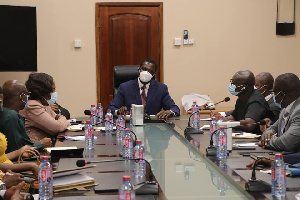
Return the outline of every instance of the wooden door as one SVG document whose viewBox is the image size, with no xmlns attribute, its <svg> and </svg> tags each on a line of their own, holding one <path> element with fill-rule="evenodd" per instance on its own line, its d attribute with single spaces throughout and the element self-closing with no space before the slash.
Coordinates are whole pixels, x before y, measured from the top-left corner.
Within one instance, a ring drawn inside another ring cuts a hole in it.
<svg viewBox="0 0 300 200">
<path fill-rule="evenodd" d="M 162 82 L 162 41 L 162 9 L 163 3 L 159 3 L 96 3 L 96 35 L 97 57 L 97 67 L 96 71 L 97 75 L 97 101 L 102 103 L 103 107 L 106 109 L 113 97 L 113 67 L 119 65 L 139 65 L 143 60 L 147 58 L 155 60 L 158 66 L 155 79 Z"/>
</svg>

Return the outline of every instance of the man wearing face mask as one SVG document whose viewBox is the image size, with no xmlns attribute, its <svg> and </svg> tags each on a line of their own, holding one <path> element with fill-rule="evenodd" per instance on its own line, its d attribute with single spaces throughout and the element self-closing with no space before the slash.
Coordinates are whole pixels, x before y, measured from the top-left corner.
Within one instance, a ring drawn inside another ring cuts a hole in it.
<svg viewBox="0 0 300 200">
<path fill-rule="evenodd" d="M 274 102 L 272 93 L 274 80 L 273 76 L 268 72 L 260 72 L 255 78 L 255 84 L 254 88 L 259 90 L 263 96 L 264 96 L 274 116 L 273 117 L 271 120 L 274 122 L 276 122 L 279 116 L 280 111 L 281 109 L 277 106 L 276 106 Z"/>
<path fill-rule="evenodd" d="M 180 110 L 171 97 L 170 97 L 167 86 L 155 80 L 155 73 L 157 67 L 155 61 L 149 59 L 145 59 L 141 64 L 139 70 L 140 74 L 138 79 L 131 80 L 120 85 L 118 92 L 114 99 L 111 102 L 107 109 L 111 109 L 112 113 L 126 115 L 131 108 L 131 104 L 144 105 L 145 113 L 149 115 L 157 115 L 158 118 L 166 118 L 172 116 L 180 116 Z"/>
<path fill-rule="evenodd" d="M 42 150 L 44 148 L 52 146 L 51 138 L 45 138 L 36 143 L 33 143 L 28 136 L 25 127 L 25 121 L 24 117 L 19 114 L 18 112 L 28 105 L 28 98 L 30 94 L 27 90 L 25 86 L 22 82 L 15 80 L 7 80 L 3 85 L 3 96 L 4 94 L 3 103 L 4 106 L 3 111 L 3 115 L 0 121 L 0 131 L 5 135 L 7 139 L 7 144 L 8 142 L 6 153 L 9 153 L 13 151 L 17 150 L 26 145 L 34 147 L 37 147 L 38 150 Z"/>
<path fill-rule="evenodd" d="M 258 133 L 260 132 L 259 127 L 253 124 L 267 117 L 270 112 L 269 107 L 265 99 L 258 90 L 254 89 L 255 78 L 253 73 L 248 70 L 240 71 L 234 74 L 234 75 L 230 81 L 229 88 L 229 92 L 233 95 L 238 96 L 235 106 L 235 108 L 230 116 L 224 118 L 224 121 L 240 121 L 241 126 L 241 130 L 245 131 Z M 219 114 L 214 112 L 213 116 L 217 117 L 217 121 Z"/>
<path fill-rule="evenodd" d="M 57 92 L 53 92 L 52 94 L 51 92 L 51 97 L 49 101 L 48 102 L 51 108 L 56 114 L 60 114 L 66 117 L 66 119 L 70 119 L 70 115 L 69 111 L 58 104 L 57 101 L 58 96 Z"/>
<path fill-rule="evenodd" d="M 279 118 L 275 123 L 264 132 L 261 138 L 260 145 L 264 147 L 281 151 L 300 152 L 300 133 L 299 135 L 300 127 L 300 80 L 295 74 L 291 73 L 287 73 L 278 76 L 275 81 L 273 90 L 274 94 L 273 98 L 276 105 L 282 108 Z"/>
</svg>

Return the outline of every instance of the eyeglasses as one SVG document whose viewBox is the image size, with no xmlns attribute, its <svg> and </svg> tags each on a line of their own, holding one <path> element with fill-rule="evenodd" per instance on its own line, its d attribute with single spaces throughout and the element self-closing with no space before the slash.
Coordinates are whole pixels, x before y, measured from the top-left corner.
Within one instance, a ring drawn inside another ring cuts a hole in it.
<svg viewBox="0 0 300 200">
<path fill-rule="evenodd" d="M 31 92 L 23 92 L 20 94 L 20 98 L 22 98 L 22 94 L 23 95 L 27 97 L 30 97 Z"/>
<path fill-rule="evenodd" d="M 281 93 L 284 95 L 285 95 L 285 93 L 281 91 L 279 91 L 276 95 L 274 91 L 272 91 L 271 94 L 275 97 Z"/>
</svg>

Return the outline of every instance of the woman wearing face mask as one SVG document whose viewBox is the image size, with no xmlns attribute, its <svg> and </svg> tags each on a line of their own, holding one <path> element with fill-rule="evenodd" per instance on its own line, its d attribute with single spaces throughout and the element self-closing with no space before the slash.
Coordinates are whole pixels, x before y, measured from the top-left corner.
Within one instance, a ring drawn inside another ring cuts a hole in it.
<svg viewBox="0 0 300 200">
<path fill-rule="evenodd" d="M 65 131 L 70 124 L 65 117 L 60 114 L 56 114 L 50 107 L 56 100 L 57 94 L 55 91 L 55 83 L 52 77 L 45 73 L 31 73 L 28 79 L 25 84 L 29 92 L 31 92 L 29 97 L 28 106 L 19 113 L 25 117 L 25 124 L 26 130 L 30 138 L 34 143 L 45 137 L 49 137 L 53 138 L 59 133 Z"/>
</svg>

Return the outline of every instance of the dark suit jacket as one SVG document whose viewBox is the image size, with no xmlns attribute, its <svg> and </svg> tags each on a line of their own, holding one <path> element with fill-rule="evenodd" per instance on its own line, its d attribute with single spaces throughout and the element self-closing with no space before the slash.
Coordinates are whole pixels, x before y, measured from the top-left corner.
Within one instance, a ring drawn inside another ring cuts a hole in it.
<svg viewBox="0 0 300 200">
<path fill-rule="evenodd" d="M 149 115 L 155 115 L 160 112 L 162 108 L 165 110 L 171 110 L 178 115 L 180 114 L 180 110 L 171 97 L 170 97 L 167 86 L 155 80 L 151 80 L 147 95 L 146 102 L 145 112 Z M 125 105 L 129 111 L 132 104 L 142 105 L 140 93 L 140 87 L 139 89 L 138 79 L 134 79 L 136 80 L 131 80 L 121 84 L 119 87 L 118 92 L 115 97 L 111 102 L 107 109 L 109 109 L 114 113 L 115 111 Z"/>
</svg>

